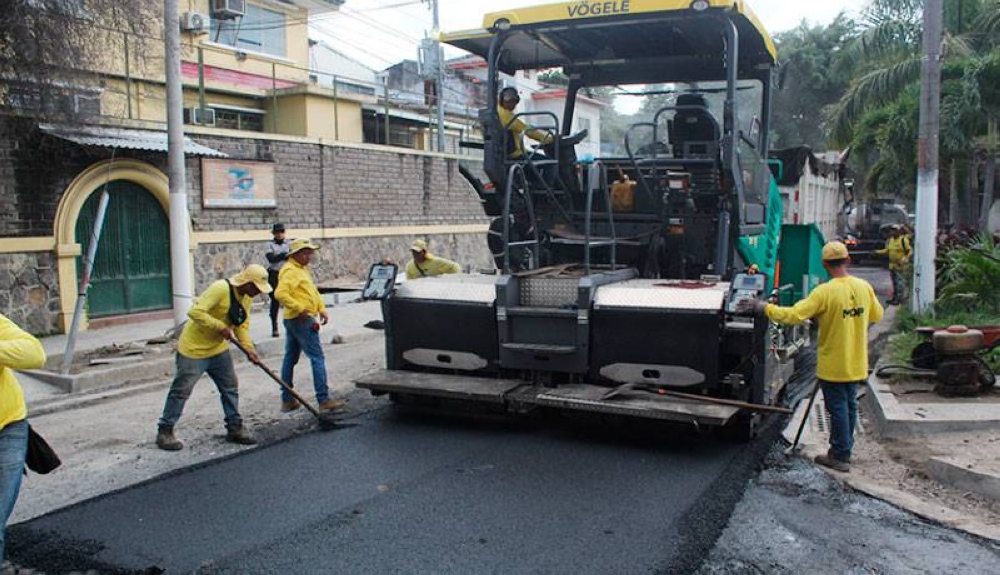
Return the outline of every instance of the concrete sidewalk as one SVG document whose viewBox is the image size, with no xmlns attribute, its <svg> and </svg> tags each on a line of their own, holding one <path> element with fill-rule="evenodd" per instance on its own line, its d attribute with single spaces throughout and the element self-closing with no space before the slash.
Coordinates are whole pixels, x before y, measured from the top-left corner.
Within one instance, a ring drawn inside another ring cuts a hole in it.
<svg viewBox="0 0 1000 575">
<path fill-rule="evenodd" d="M 995 522 L 995 509 L 1000 506 L 1000 405 L 969 400 L 940 400 L 933 406 L 915 403 L 902 407 L 892 395 L 889 381 L 877 376 L 877 368 L 886 363 L 884 354 L 862 392 L 859 408 L 861 421 L 855 439 L 854 461 L 850 473 L 843 474 L 819 467 L 854 489 L 896 505 L 924 518 L 980 536 L 1000 541 L 1000 526 Z M 800 455 L 810 459 L 827 451 L 829 439 L 829 418 L 819 392 L 800 441 Z M 889 307 L 883 322 L 873 327 L 868 340 L 872 343 L 895 328 L 895 307 Z M 803 400 L 784 431 L 784 437 L 791 444 L 806 412 L 806 401 Z"/>
<path fill-rule="evenodd" d="M 63 376 L 59 373 L 63 355 L 66 348 L 67 336 L 63 334 L 40 338 L 49 360 L 43 372 L 19 373 L 18 378 L 24 390 L 30 413 L 35 413 L 56 401 L 64 408 L 74 401 L 89 401 L 107 391 L 116 389 L 126 394 L 129 387 L 153 380 L 162 380 L 173 372 L 175 340 L 158 347 L 150 347 L 150 352 L 140 360 L 126 364 L 87 368 L 85 373 Z M 172 318 L 135 324 L 119 325 L 79 332 L 75 348 L 74 358 L 81 358 L 98 350 L 140 348 L 149 341 L 164 338 L 174 327 Z M 331 322 L 320 332 L 324 343 L 347 343 L 382 337 L 383 331 L 364 327 L 370 321 L 383 319 L 379 302 L 355 302 L 358 294 L 340 294 L 338 299 L 349 303 L 328 306 Z M 250 334 L 262 358 L 280 358 L 283 352 L 284 337 L 272 338 L 270 320 L 266 310 L 254 310 L 250 317 Z M 244 361 L 243 356 L 237 351 L 233 357 L 238 361 Z"/>
</svg>

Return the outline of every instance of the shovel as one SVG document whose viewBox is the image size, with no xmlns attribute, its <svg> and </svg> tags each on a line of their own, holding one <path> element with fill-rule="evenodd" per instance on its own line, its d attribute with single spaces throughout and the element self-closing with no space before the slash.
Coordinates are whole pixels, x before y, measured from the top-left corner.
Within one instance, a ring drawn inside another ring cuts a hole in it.
<svg viewBox="0 0 1000 575">
<path fill-rule="evenodd" d="M 260 368 L 286 391 L 316 417 L 319 428 L 325 431 L 344 427 L 339 424 L 336 415 L 332 413 L 323 413 L 314 407 L 289 385 L 285 382 L 271 369 L 262 363 L 256 363 Z M 239 341 L 234 338 L 229 340 L 250 359 L 250 353 Z"/>
</svg>

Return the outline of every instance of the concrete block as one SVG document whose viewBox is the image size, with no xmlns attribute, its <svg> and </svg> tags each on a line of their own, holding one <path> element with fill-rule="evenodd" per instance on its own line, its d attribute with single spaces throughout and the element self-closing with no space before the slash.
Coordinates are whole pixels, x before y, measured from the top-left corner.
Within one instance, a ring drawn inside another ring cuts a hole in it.
<svg viewBox="0 0 1000 575">
<path fill-rule="evenodd" d="M 886 438 L 906 438 L 925 434 L 959 432 L 986 431 L 1000 429 L 1000 404 L 947 402 L 901 403 L 891 391 L 889 381 L 878 377 L 873 374 L 867 381 L 868 392 L 862 400 L 866 409 L 872 416 L 876 434 Z"/>
<path fill-rule="evenodd" d="M 983 469 L 979 469 L 976 463 L 970 460 L 966 461 L 958 457 L 933 457 L 928 462 L 928 472 L 931 477 L 940 483 L 953 486 L 957 488 L 991 498 L 1000 500 L 1000 476 L 993 472 Z"/>
</svg>

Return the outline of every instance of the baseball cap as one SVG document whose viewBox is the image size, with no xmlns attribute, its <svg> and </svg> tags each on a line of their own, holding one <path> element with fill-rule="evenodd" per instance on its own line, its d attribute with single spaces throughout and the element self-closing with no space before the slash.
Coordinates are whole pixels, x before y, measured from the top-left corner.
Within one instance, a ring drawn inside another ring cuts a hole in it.
<svg viewBox="0 0 1000 575">
<path fill-rule="evenodd" d="M 289 251 L 289 255 L 294 254 L 299 251 L 303 249 L 310 249 L 317 250 L 321 247 L 315 244 L 314 244 L 307 238 L 300 238 L 293 241 L 290 246 Z"/>
<path fill-rule="evenodd" d="M 831 241 L 824 246 L 822 252 L 822 257 L 823 261 L 847 259 L 849 256 L 847 248 L 842 242 L 836 241 Z"/>
<path fill-rule="evenodd" d="M 411 244 L 410 251 L 422 252 L 427 251 L 428 247 L 426 240 L 418 239 Z"/>
<path fill-rule="evenodd" d="M 272 233 L 275 233 L 282 232 L 286 231 L 285 225 L 282 223 L 275 223 L 272 227 Z"/>
<path fill-rule="evenodd" d="M 262 294 L 266 294 L 271 293 L 272 289 L 268 282 L 268 276 L 267 271 L 263 266 L 253 263 L 229 279 L 230 284 L 234 286 L 240 286 L 249 283 L 253 283 Z"/>
</svg>

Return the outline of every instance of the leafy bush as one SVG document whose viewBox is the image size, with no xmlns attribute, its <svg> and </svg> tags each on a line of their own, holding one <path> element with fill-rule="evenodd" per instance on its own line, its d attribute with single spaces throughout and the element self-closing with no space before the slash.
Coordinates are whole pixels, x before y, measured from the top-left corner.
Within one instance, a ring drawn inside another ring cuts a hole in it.
<svg viewBox="0 0 1000 575">
<path fill-rule="evenodd" d="M 969 245 L 956 247 L 943 254 L 938 266 L 938 290 L 939 296 L 937 304 L 939 311 L 946 313 L 965 311 L 975 314 L 982 313 L 993 315 L 995 324 L 1000 311 L 1000 246 L 992 234 L 982 234 L 974 239 Z"/>
</svg>

